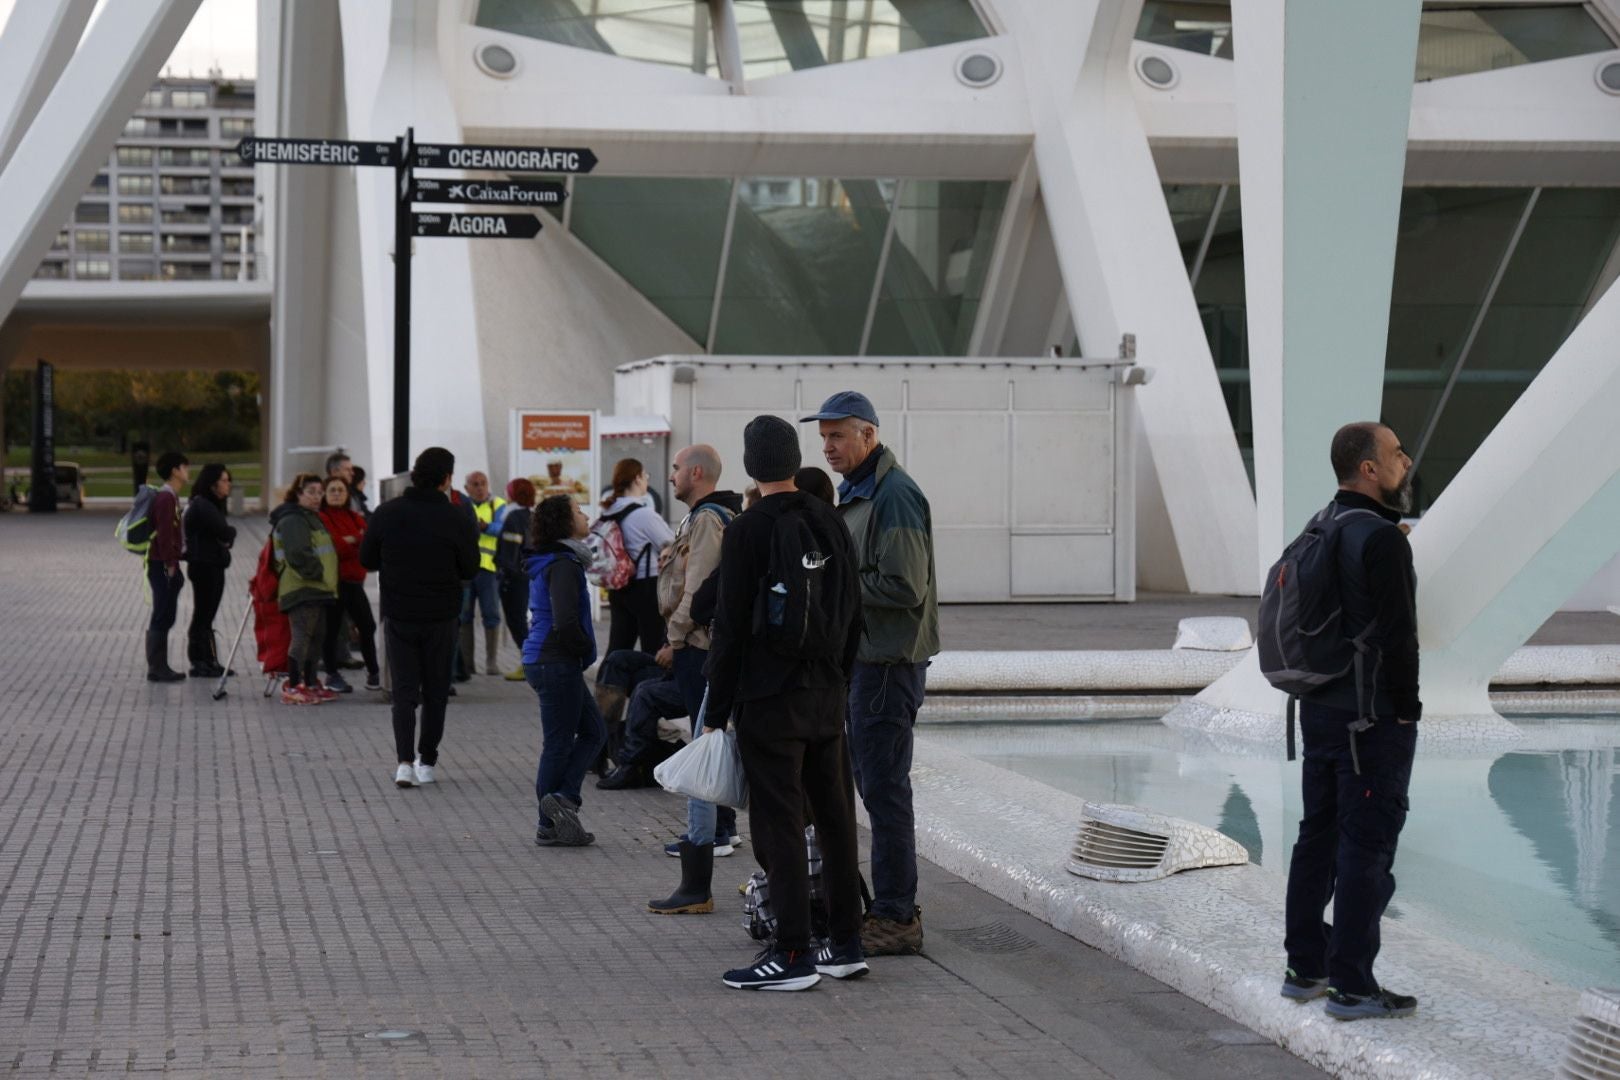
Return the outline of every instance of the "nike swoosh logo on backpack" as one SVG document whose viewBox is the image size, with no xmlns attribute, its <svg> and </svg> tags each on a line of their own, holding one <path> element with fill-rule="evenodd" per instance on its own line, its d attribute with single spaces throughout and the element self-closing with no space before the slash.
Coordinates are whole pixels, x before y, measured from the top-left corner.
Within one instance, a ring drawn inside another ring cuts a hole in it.
<svg viewBox="0 0 1620 1080">
<path fill-rule="evenodd" d="M 818 552 L 811 552 L 802 556 L 801 561 L 803 567 L 808 570 L 816 570 L 821 568 L 832 560 L 832 556 L 823 556 Z"/>
</svg>

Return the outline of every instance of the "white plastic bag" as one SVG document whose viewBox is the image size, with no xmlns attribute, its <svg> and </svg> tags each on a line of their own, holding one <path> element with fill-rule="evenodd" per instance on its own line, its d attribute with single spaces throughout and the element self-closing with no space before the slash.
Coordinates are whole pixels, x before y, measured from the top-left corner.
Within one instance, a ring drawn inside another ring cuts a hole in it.
<svg viewBox="0 0 1620 1080">
<path fill-rule="evenodd" d="M 701 801 L 743 809 L 747 806 L 747 787 L 733 730 L 729 728 L 716 732 L 706 732 L 657 766 L 653 776 L 664 789 Z"/>
</svg>

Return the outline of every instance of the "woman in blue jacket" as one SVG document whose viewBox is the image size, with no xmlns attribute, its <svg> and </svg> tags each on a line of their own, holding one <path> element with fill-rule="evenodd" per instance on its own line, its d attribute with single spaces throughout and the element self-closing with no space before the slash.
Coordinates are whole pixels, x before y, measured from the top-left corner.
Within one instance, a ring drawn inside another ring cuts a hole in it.
<svg viewBox="0 0 1620 1080">
<path fill-rule="evenodd" d="M 536 843 L 541 846 L 587 846 L 595 840 L 580 822 L 581 789 L 586 772 L 606 740 L 605 725 L 582 674 L 597 658 L 589 590 L 584 572 L 591 559 L 583 540 L 589 533 L 589 521 L 570 495 L 556 495 L 543 500 L 532 514 L 531 545 L 536 551 L 523 563 L 529 579 L 530 628 L 522 652 L 525 677 L 539 698 L 543 741 L 535 783 L 540 812 Z"/>
</svg>

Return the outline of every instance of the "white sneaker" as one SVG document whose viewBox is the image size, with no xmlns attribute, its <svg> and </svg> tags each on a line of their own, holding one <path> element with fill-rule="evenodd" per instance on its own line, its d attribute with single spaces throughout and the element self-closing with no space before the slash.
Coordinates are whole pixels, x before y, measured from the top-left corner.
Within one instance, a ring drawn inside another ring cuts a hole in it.
<svg viewBox="0 0 1620 1080">
<path fill-rule="evenodd" d="M 419 760 L 414 764 L 415 781 L 419 786 L 436 783 L 435 772 L 435 766 L 424 764 Z"/>
<path fill-rule="evenodd" d="M 417 782 L 417 774 L 412 765 L 407 763 L 399 763 L 394 776 L 394 781 L 398 787 L 405 788 L 413 787 Z"/>
</svg>

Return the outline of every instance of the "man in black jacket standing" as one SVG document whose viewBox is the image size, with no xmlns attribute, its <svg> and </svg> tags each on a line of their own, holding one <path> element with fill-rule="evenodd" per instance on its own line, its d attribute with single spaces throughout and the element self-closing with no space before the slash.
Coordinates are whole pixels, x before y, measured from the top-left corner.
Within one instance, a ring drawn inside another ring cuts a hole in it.
<svg viewBox="0 0 1620 1080">
<path fill-rule="evenodd" d="M 419 453 L 411 473 L 411 485 L 402 496 L 384 503 L 371 516 L 361 547 L 360 561 L 367 569 L 380 572 L 381 611 L 385 627 L 385 642 L 393 683 L 393 719 L 398 763 L 393 780 L 401 787 L 433 783 L 449 693 L 451 668 L 464 582 L 475 574 L 479 561 L 475 526 L 449 502 L 454 457 L 448 450 L 434 446 Z M 421 703 L 421 732 L 416 747 L 416 708 Z"/>
<path fill-rule="evenodd" d="M 1340 633 L 1352 640 L 1372 626 L 1366 678 L 1358 687 L 1356 671 L 1301 700 L 1303 814 L 1289 872 L 1286 921 L 1287 968 L 1281 994 L 1299 1002 L 1327 995 L 1326 1013 L 1340 1020 L 1409 1016 L 1416 1012 L 1417 999 L 1380 988 L 1371 970 L 1380 946 L 1380 920 L 1394 892 L 1393 860 L 1408 808 L 1407 795 L 1421 711 L 1413 560 L 1401 512 L 1410 510 L 1410 461 L 1393 430 L 1380 424 L 1355 422 L 1338 430 L 1331 444 L 1331 461 L 1340 486 L 1333 503 L 1337 514 L 1349 513 L 1339 535 L 1338 568 L 1342 615 Z M 1331 927 L 1322 918 L 1331 895 L 1334 907 Z"/>
<path fill-rule="evenodd" d="M 709 696 L 705 718 L 709 731 L 724 727 L 735 709 L 737 741 L 749 787 L 750 819 L 757 857 L 768 875 L 779 924 L 775 947 L 750 966 L 726 972 L 726 984 L 743 989 L 798 990 L 813 986 L 823 973 L 836 978 L 858 977 L 868 970 L 861 947 L 861 917 L 853 785 L 844 730 L 846 689 L 859 643 L 859 589 L 851 539 L 835 511 L 822 500 L 797 492 L 793 478 L 801 462 L 796 429 L 778 416 L 760 416 L 744 429 L 744 467 L 758 484 L 762 499 L 728 525 L 722 536 L 717 607 L 708 662 Z M 773 601 L 793 602 L 792 588 L 773 573 L 773 545 L 784 524 L 806 527 L 816 547 L 804 551 L 790 576 L 821 574 L 824 602 L 804 611 L 820 640 L 835 643 L 827 650 L 788 651 L 768 639 Z M 806 802 L 817 826 L 832 939 L 811 955 L 808 869 L 804 836 Z M 842 612 L 842 625 L 828 625 L 829 612 Z"/>
</svg>

